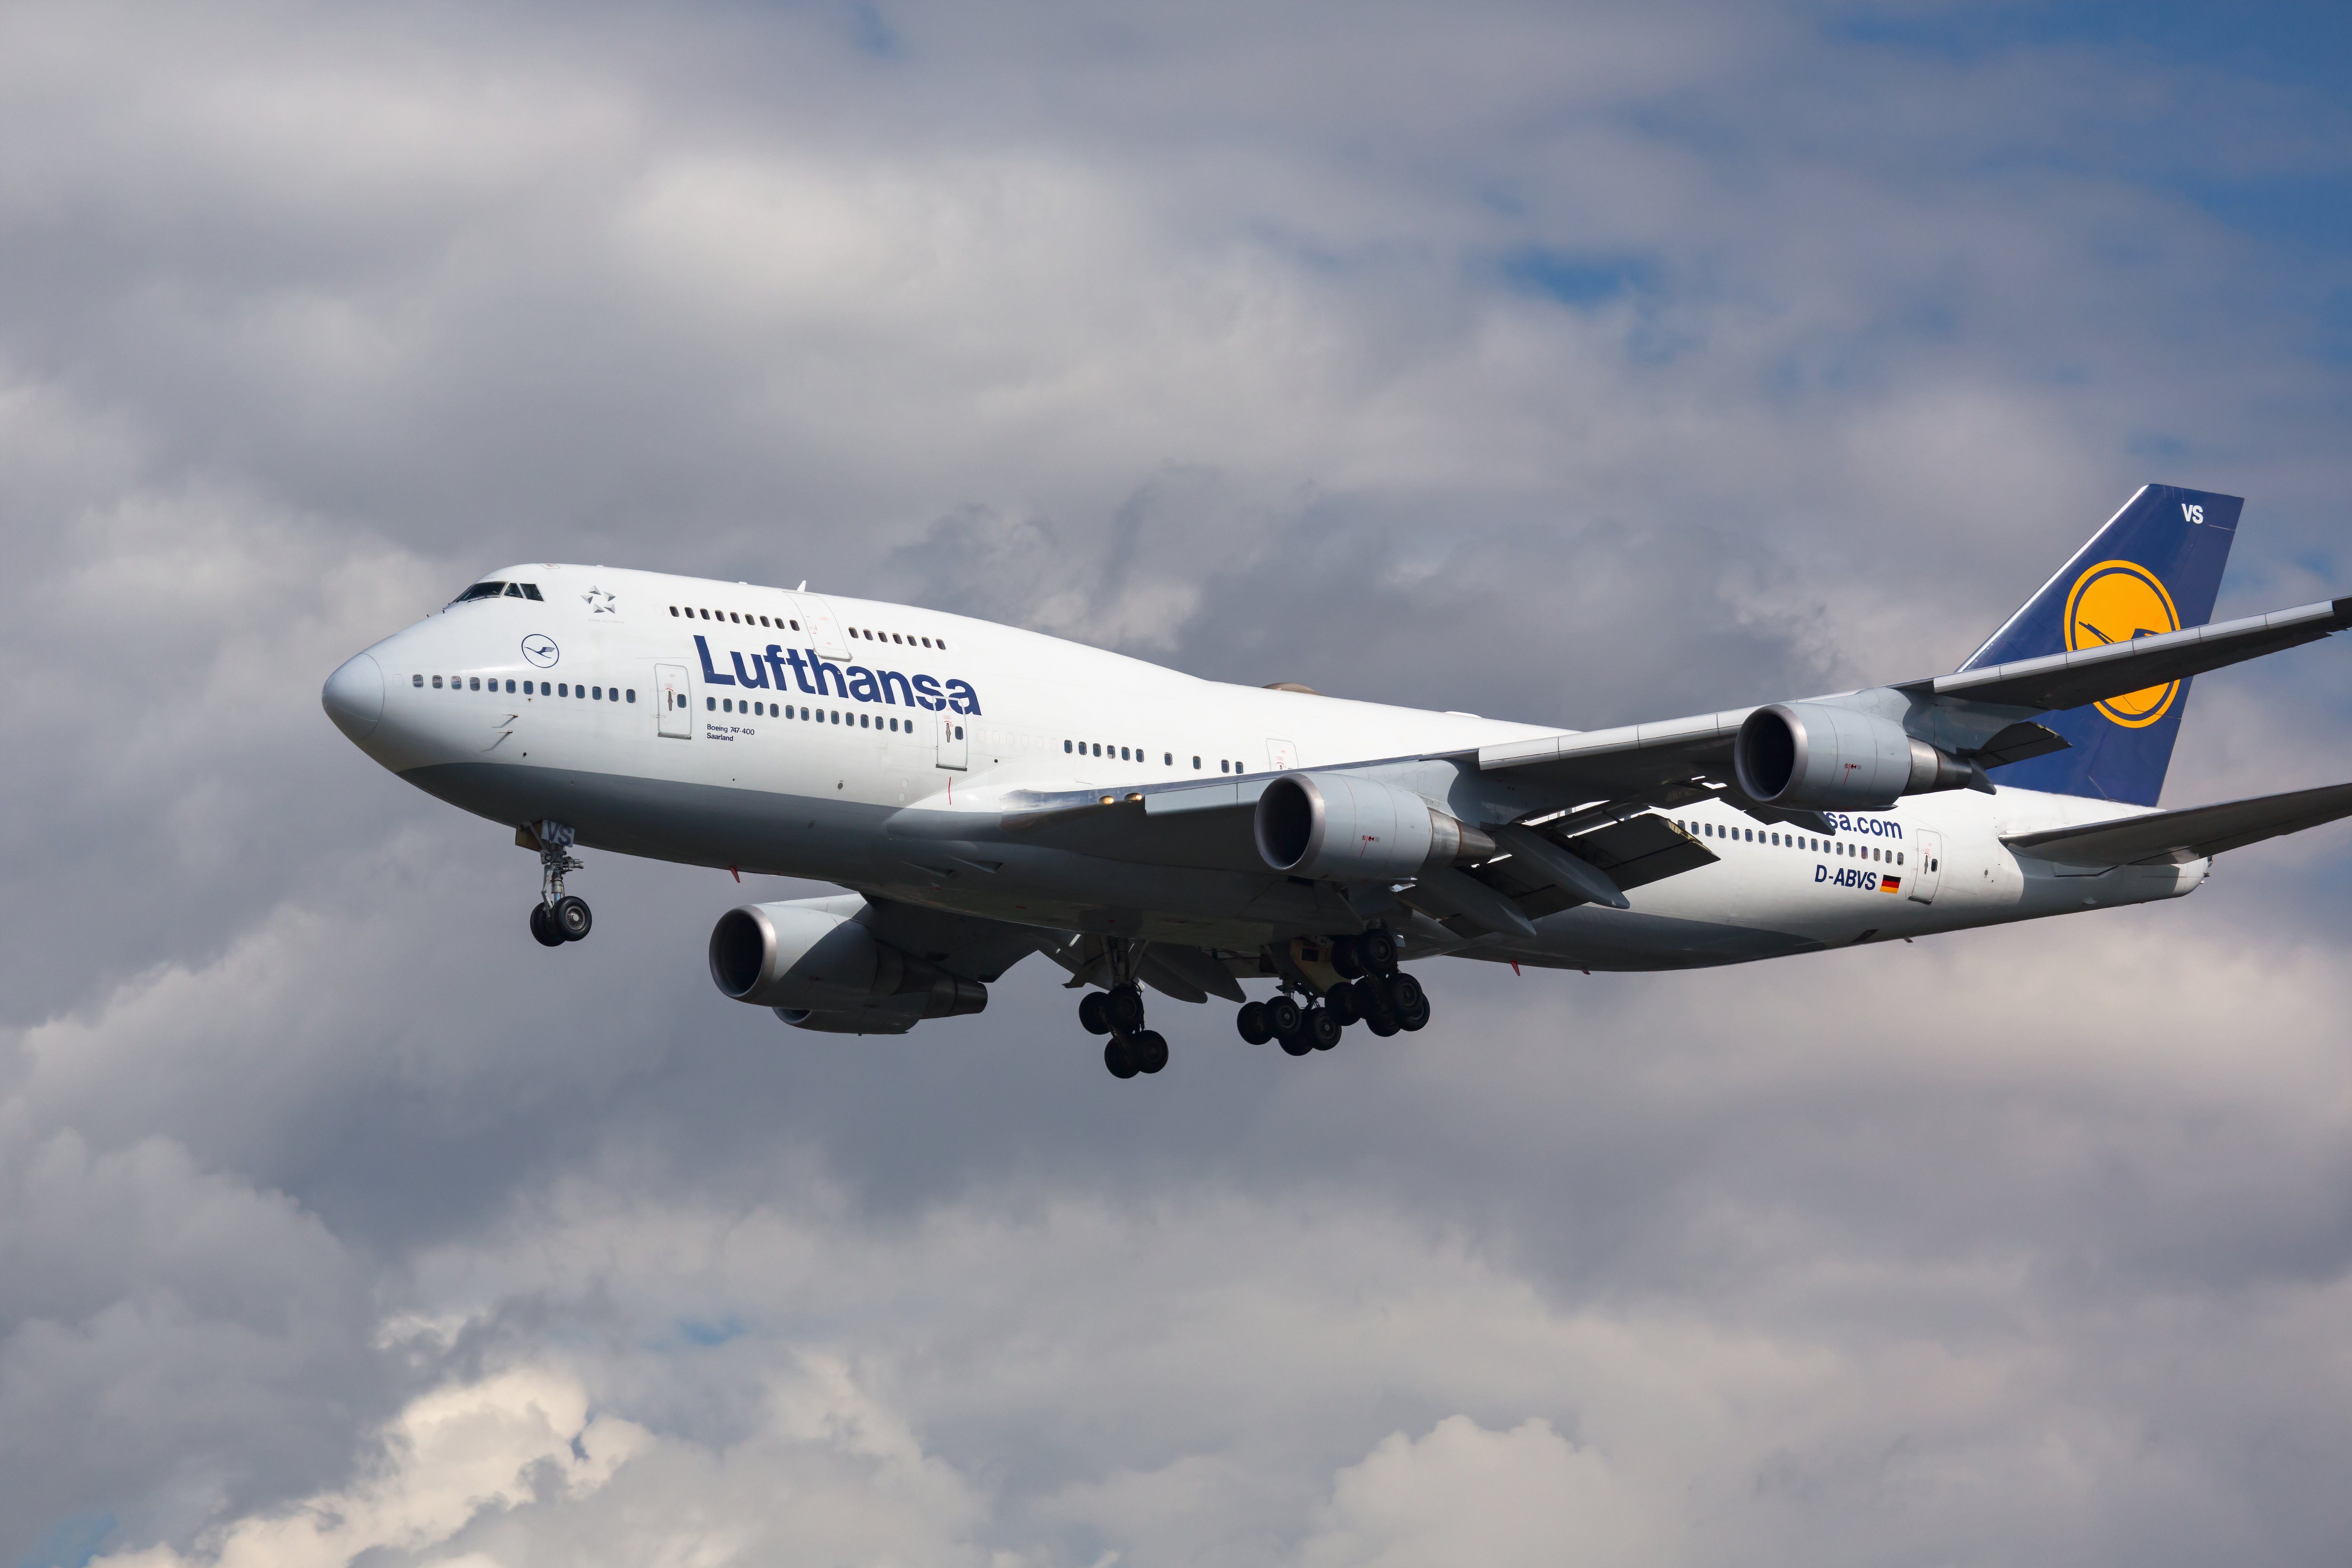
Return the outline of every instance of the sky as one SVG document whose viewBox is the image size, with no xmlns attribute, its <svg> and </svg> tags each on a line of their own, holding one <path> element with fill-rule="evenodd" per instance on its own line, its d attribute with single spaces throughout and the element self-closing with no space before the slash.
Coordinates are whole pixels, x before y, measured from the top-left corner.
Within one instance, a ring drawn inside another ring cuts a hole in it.
<svg viewBox="0 0 2352 1568">
<path fill-rule="evenodd" d="M 1297 1061 L 1239 1043 L 1224 1008 L 1159 1005 L 1171 1069 L 1118 1084 L 1042 961 L 1009 973 L 985 1013 L 880 1040 L 800 1034 L 713 991 L 701 947 L 727 907 L 817 889 L 586 853 L 593 948 L 538 948 L 531 858 L 368 763 L 319 710 L 326 673 L 499 564 L 556 558 L 789 584 L 986 616 L 1223 678 L 1591 728 L 1950 669 L 2143 481 L 2248 497 L 2221 617 L 2351 590 L 2352 26 L 2329 8 L 1993 5 L 153 5 L 16 0 L 0 9 L 0 1565 L 1197 1564 L 2309 1564 L 2352 1543 L 2352 826 L 2231 853 L 2185 902 L 1689 975 L 1428 971 L 1432 1026 Z M 2352 668 L 2326 643 L 2199 679 L 2164 798 L 2175 806 L 2352 779 Z"/>
</svg>

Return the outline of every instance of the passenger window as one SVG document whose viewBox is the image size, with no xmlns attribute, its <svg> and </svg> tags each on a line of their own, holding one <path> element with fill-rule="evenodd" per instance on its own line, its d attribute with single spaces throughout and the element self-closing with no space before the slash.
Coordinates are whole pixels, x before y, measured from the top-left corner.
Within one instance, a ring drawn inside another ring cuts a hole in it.
<svg viewBox="0 0 2352 1568">
<path fill-rule="evenodd" d="M 636 700 L 635 694 L 634 689 L 627 689 L 626 693 L 626 701 L 631 704 L 635 703 Z"/>
<path fill-rule="evenodd" d="M 1064 748 L 1066 754 L 1070 753 L 1074 749 L 1072 741 L 1066 739 L 1064 744 Z"/>
<path fill-rule="evenodd" d="M 733 702 L 731 699 L 721 699 L 721 711 L 730 712 L 733 711 Z"/>
<path fill-rule="evenodd" d="M 797 630 L 801 629 L 796 619 L 790 622 L 791 629 Z"/>
<path fill-rule="evenodd" d="M 422 674 L 416 674 L 412 677 L 413 687 L 423 688 L 425 679 Z"/>
<path fill-rule="evenodd" d="M 936 644 L 937 647 L 943 650 L 946 647 L 945 640 L 941 639 Z"/>
<path fill-rule="evenodd" d="M 603 689 L 600 686 L 593 689 L 593 695 L 595 700 L 603 700 Z"/>
<path fill-rule="evenodd" d="M 677 606 L 673 605 L 669 607 L 669 612 L 674 618 L 678 616 L 679 612 Z"/>
<path fill-rule="evenodd" d="M 434 689 L 442 689 L 444 682 L 442 677 L 436 674 L 433 677 L 432 683 Z"/>
<path fill-rule="evenodd" d="M 1172 753 L 1163 753 L 1163 765 L 1173 766 L 1173 760 Z"/>
<path fill-rule="evenodd" d="M 1192 760 L 1192 766 L 1196 770 L 1200 770 L 1202 765 L 1201 757 L 1195 754 Z"/>
<path fill-rule="evenodd" d="M 964 727 L 961 726 L 955 726 L 953 731 L 953 739 L 961 740 L 965 738 Z"/>
</svg>

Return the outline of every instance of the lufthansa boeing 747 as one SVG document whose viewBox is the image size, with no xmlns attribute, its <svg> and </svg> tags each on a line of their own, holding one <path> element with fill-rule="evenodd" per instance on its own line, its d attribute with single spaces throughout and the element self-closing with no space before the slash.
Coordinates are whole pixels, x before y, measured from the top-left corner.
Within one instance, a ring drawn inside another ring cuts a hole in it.
<svg viewBox="0 0 2352 1568">
<path fill-rule="evenodd" d="M 2187 895 L 2224 851 L 2352 815 L 2352 784 L 2171 811 L 2157 805 L 2193 676 L 2326 637 L 2352 624 L 2352 597 L 2215 625 L 2208 623 L 2242 509 L 2237 497 L 2146 486 L 1954 673 L 1590 732 L 1207 681 L 1113 653 L 927 608 L 597 566 L 514 565 L 345 662 L 325 682 L 323 706 L 349 740 L 412 784 L 508 829 L 542 865 L 530 932 L 552 949 L 589 936 L 590 908 L 565 886 L 576 847 L 838 884 L 840 896 L 745 905 L 719 915 L 708 951 L 718 989 L 803 1029 L 877 1035 L 985 1008 L 989 984 L 1032 953 L 1064 968 L 1114 1075 L 1160 1072 L 1170 1047 L 1146 1022 L 1144 988 L 1182 1003 L 1237 1003 L 1240 1037 L 1300 1056 L 1333 1047 L 1355 1022 L 1381 1036 L 1426 1026 L 1430 1002 L 1404 963 L 1444 957 L 1587 971 L 1683 969 L 1765 959 Z"/>
</svg>

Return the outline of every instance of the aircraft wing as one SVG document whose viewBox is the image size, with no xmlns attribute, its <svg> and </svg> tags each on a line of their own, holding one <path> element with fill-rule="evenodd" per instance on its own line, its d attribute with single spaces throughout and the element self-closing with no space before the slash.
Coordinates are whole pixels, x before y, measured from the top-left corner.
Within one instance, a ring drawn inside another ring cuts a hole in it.
<svg viewBox="0 0 2352 1568">
<path fill-rule="evenodd" d="M 2352 816 L 2352 783 L 2133 817 L 2088 826 L 2064 828 L 2007 837 L 2002 841 L 2021 853 L 2064 864 L 2116 867 L 2130 865 L 2180 864 Z"/>
<path fill-rule="evenodd" d="M 2043 711 L 2069 709 L 2192 676 L 2321 638 L 2352 625 L 2352 596 L 2265 615 L 1947 675 L 1898 687 L 1898 691 L 1929 693 L 1937 700 L 1958 699 L 1979 704 Z"/>
<path fill-rule="evenodd" d="M 1932 740 L 1963 761 L 1990 768 L 2064 748 L 2064 740 L 2030 720 L 2034 713 L 2070 709 L 2175 681 L 2324 637 L 2352 625 L 2352 596 L 2280 612 L 1861 691 L 1803 700 L 1904 713 L 1906 731 Z M 1584 799 L 1639 799 L 1672 786 L 1710 784 L 1733 786 L 1733 744 L 1752 707 L 1596 731 L 1533 737 L 1481 747 L 1476 756 L 1481 773 L 1504 773 Z M 1797 815 L 1757 809 L 1760 816 Z"/>
</svg>

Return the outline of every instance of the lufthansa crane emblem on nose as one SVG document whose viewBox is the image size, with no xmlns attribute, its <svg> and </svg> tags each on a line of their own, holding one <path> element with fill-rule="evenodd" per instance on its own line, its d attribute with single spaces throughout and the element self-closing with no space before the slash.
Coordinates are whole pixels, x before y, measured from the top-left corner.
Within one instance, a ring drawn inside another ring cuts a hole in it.
<svg viewBox="0 0 2352 1568">
<path fill-rule="evenodd" d="M 553 639 L 542 634 L 534 634 L 523 639 L 520 647 L 523 656 L 535 666 L 542 668 L 551 668 L 556 664 L 560 657 L 560 650 Z"/>
<path fill-rule="evenodd" d="M 614 606 L 617 596 L 593 585 L 583 596 L 583 601 L 589 605 L 593 615 L 610 615 L 615 613 Z"/>
</svg>

